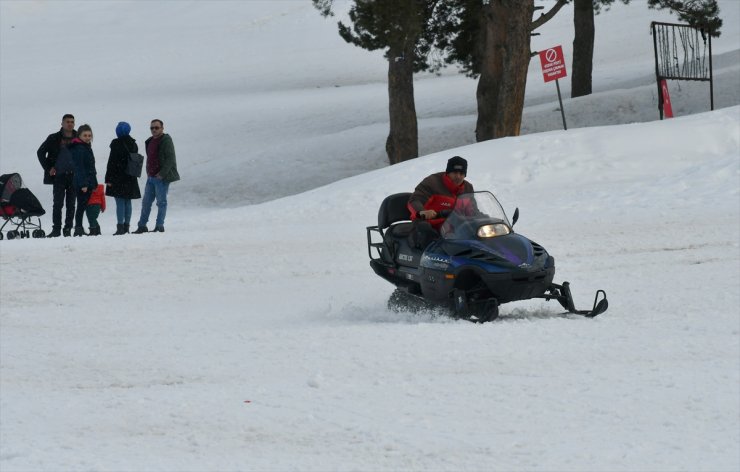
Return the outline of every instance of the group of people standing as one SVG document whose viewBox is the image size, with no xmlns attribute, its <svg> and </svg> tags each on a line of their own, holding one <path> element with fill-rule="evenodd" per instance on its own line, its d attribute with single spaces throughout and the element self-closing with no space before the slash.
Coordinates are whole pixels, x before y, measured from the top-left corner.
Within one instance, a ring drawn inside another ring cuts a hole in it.
<svg viewBox="0 0 740 472">
<path fill-rule="evenodd" d="M 116 203 L 117 229 L 114 236 L 129 233 L 132 210 L 132 200 L 142 198 L 138 178 L 127 173 L 129 155 L 139 151 L 136 141 L 130 136 L 131 126 L 126 122 L 119 122 L 116 127 L 116 138 L 111 141 L 104 185 L 98 183 L 94 154 L 92 148 L 93 132 L 89 125 L 83 124 L 75 131 L 75 117 L 70 114 L 64 114 L 60 131 L 49 135 L 36 152 L 44 173 L 44 184 L 53 185 L 52 231 L 47 237 L 71 236 L 74 228 L 74 236 L 102 234 L 97 219 L 100 212 L 105 210 L 105 195 L 113 197 Z M 164 224 L 167 208 L 167 196 L 170 183 L 180 179 L 177 169 L 174 145 L 171 137 L 164 132 L 164 123 L 156 118 L 150 122 L 151 136 L 145 141 L 146 157 L 146 180 L 140 216 L 135 234 L 141 234 L 149 231 L 147 226 L 152 205 L 156 201 L 158 211 L 153 232 L 164 232 Z M 89 234 L 83 230 L 83 214 L 87 214 L 89 225 Z M 62 227 L 62 212 L 66 205 L 65 223 Z"/>
</svg>

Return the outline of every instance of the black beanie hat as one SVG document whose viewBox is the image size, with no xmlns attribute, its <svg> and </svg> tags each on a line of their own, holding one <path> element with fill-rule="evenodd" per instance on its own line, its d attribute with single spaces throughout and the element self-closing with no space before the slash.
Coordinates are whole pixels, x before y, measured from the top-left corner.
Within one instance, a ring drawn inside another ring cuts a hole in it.
<svg viewBox="0 0 740 472">
<path fill-rule="evenodd" d="M 467 175 L 467 161 L 463 158 L 459 156 L 454 156 L 448 160 L 447 167 L 445 172 L 449 173 L 457 171 L 461 172 L 465 175 Z"/>
</svg>

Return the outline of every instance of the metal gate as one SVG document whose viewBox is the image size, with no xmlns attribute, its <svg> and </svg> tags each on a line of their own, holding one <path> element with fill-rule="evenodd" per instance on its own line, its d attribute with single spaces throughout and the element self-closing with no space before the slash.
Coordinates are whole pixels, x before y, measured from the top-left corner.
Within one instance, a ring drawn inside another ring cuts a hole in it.
<svg viewBox="0 0 740 472">
<path fill-rule="evenodd" d="M 660 117 L 663 120 L 664 100 L 660 81 L 669 80 L 708 81 L 710 86 L 710 109 L 714 111 L 711 33 L 704 28 L 681 24 L 652 22 L 651 26 L 654 44 L 656 76 Z"/>
</svg>

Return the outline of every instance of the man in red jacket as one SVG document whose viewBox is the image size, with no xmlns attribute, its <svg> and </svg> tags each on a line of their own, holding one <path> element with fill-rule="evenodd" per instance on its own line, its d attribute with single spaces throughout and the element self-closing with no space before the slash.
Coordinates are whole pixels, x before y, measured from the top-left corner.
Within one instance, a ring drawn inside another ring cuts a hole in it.
<svg viewBox="0 0 740 472">
<path fill-rule="evenodd" d="M 428 243 L 439 236 L 438 231 L 445 219 L 438 214 L 444 210 L 452 210 L 458 195 L 475 191 L 472 184 L 465 180 L 467 172 L 467 161 L 459 156 L 454 156 L 448 160 L 445 172 L 436 173 L 428 176 L 418 185 L 411 196 L 407 205 L 411 213 L 412 221 L 416 221 L 415 228 L 411 235 L 412 244 L 421 249 L 425 248 Z"/>
</svg>

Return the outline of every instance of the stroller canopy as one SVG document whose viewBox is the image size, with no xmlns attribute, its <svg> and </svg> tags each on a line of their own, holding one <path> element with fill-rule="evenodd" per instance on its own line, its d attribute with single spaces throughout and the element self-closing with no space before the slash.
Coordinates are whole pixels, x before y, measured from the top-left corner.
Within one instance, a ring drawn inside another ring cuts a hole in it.
<svg viewBox="0 0 740 472">
<path fill-rule="evenodd" d="M 23 181 L 19 173 L 12 173 L 0 176 L 0 206 L 10 206 L 14 207 L 14 211 L 10 216 L 17 216 L 21 215 L 30 216 L 40 216 L 46 213 L 39 201 L 31 191 L 23 186 Z"/>
<path fill-rule="evenodd" d="M 20 174 L 16 173 L 8 174 L 0 176 L 0 202 L 7 204 L 10 202 L 10 198 L 13 193 L 18 189 L 23 188 L 23 182 Z"/>
</svg>

